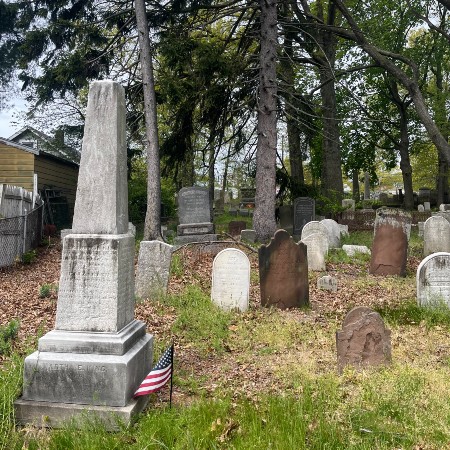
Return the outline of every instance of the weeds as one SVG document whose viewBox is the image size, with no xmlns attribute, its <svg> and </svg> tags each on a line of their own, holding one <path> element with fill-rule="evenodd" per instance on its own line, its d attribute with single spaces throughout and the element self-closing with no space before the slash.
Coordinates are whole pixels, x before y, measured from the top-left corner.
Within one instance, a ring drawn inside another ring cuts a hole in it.
<svg viewBox="0 0 450 450">
<path fill-rule="evenodd" d="M 54 292 L 56 294 L 58 291 L 58 286 L 53 284 L 49 284 L 45 283 L 46 284 L 41 285 L 39 289 L 39 297 L 42 298 L 46 298 L 50 297 Z"/>
<path fill-rule="evenodd" d="M 11 353 L 12 347 L 12 342 L 17 336 L 19 328 L 19 322 L 13 318 L 8 324 L 4 326 L 0 326 L 0 355 L 7 355 Z"/>
</svg>

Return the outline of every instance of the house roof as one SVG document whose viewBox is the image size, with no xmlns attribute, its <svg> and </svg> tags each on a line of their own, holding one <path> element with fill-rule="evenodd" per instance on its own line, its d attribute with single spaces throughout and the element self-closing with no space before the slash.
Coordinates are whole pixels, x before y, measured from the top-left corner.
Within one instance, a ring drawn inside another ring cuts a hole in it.
<svg viewBox="0 0 450 450">
<path fill-rule="evenodd" d="M 65 144 L 59 143 L 53 138 L 29 126 L 27 126 L 19 130 L 7 139 L 1 138 L 0 136 L 0 141 L 7 145 L 11 145 L 19 149 L 38 155 L 50 156 L 64 161 L 79 165 L 80 157 L 80 153 L 71 147 Z M 35 148 L 21 144 L 17 140 L 25 134 L 31 134 L 36 140 L 38 144 Z"/>
</svg>

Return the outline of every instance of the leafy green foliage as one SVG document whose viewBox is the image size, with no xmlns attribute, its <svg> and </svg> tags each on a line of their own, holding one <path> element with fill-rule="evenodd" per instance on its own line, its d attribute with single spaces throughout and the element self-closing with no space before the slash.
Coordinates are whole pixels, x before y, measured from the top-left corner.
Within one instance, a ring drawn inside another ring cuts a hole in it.
<svg viewBox="0 0 450 450">
<path fill-rule="evenodd" d="M 30 264 L 34 262 L 36 260 L 37 256 L 37 251 L 34 249 L 27 252 L 22 255 L 22 262 L 25 264 Z"/>
<path fill-rule="evenodd" d="M 13 318 L 7 325 L 0 326 L 0 355 L 7 355 L 11 352 L 12 346 L 12 342 L 17 336 L 19 329 L 19 322 Z"/>
</svg>

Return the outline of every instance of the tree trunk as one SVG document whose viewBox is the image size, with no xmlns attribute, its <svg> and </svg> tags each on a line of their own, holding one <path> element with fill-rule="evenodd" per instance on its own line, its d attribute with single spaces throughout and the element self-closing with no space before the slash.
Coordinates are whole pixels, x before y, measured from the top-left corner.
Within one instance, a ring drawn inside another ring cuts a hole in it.
<svg viewBox="0 0 450 450">
<path fill-rule="evenodd" d="M 144 0 L 135 0 L 135 10 L 138 34 L 144 99 L 144 108 L 146 132 L 147 178 L 147 206 L 144 230 L 144 240 L 163 240 L 161 234 L 161 200 L 160 167 L 159 147 L 155 91 L 154 85 L 153 68 L 148 24 Z"/>
<path fill-rule="evenodd" d="M 208 182 L 209 196 L 211 208 L 210 207 L 211 212 L 211 216 L 210 221 L 213 222 L 213 212 L 215 192 L 215 153 L 213 145 L 211 143 L 211 147 L 209 151 Z"/>
<path fill-rule="evenodd" d="M 410 163 L 409 144 L 407 106 L 403 103 L 401 105 L 397 104 L 400 114 L 400 131 L 401 139 L 398 148 L 400 156 L 400 169 L 401 169 L 404 187 L 404 208 L 411 211 L 414 207 L 413 187 L 412 178 L 412 168 Z"/>
<path fill-rule="evenodd" d="M 276 111 L 276 96 L 277 92 L 276 73 L 277 39 L 277 0 L 259 0 L 261 12 L 260 18 L 261 24 L 260 49 L 259 104 L 257 129 L 258 133 L 256 163 L 256 189 L 255 208 L 253 221 L 257 239 L 263 243 L 271 238 L 276 230 L 275 207 L 276 183 L 275 184 L 276 170 L 277 122 Z"/>
<path fill-rule="evenodd" d="M 359 177 L 359 170 L 357 169 L 353 169 L 352 172 L 352 195 L 355 202 L 359 202 L 360 200 L 360 196 Z"/>
<path fill-rule="evenodd" d="M 322 101 L 323 131 L 322 156 L 322 191 L 324 195 L 335 200 L 340 206 L 343 195 L 343 184 L 341 164 L 341 156 L 339 140 L 339 128 L 337 118 L 337 108 L 334 75 L 335 70 L 336 48 L 337 43 L 335 35 L 331 32 L 323 29 L 319 31 L 320 48 L 324 54 L 319 67 L 321 87 L 320 89 Z M 330 4 L 327 19 L 329 24 L 334 24 L 335 18 L 335 6 Z M 318 2 L 319 14 L 323 18 L 322 3 Z"/>
</svg>

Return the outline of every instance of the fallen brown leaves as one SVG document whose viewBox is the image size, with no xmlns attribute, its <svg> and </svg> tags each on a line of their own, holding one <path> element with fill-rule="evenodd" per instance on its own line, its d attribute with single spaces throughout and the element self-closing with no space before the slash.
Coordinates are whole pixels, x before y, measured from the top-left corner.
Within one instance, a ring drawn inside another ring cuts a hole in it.
<svg viewBox="0 0 450 450">
<path fill-rule="evenodd" d="M 347 312 L 354 306 L 363 305 L 371 307 L 391 305 L 415 296 L 415 271 L 420 260 L 411 257 L 408 262 L 409 277 L 405 279 L 391 277 L 381 278 L 368 275 L 368 266 L 356 266 L 348 264 L 328 264 L 327 272 L 338 279 L 338 293 L 317 289 L 317 280 L 323 273 L 310 273 L 310 309 L 301 310 L 274 311 L 260 308 L 257 254 L 245 250 L 249 257 L 252 269 L 249 311 L 236 317 L 229 327 L 229 339 L 224 344 L 225 351 L 219 354 L 215 352 L 201 353 L 189 342 L 184 341 L 173 334 L 172 326 L 177 318 L 177 310 L 155 299 L 136 304 L 136 318 L 146 323 L 148 331 L 154 335 L 157 346 L 176 340 L 176 369 L 185 382 L 174 391 L 174 402 L 187 404 L 200 393 L 210 395 L 225 391 L 236 397 L 243 395 L 251 397 L 259 393 L 293 389 L 292 379 L 286 374 L 296 370 L 307 370 L 313 373 L 335 372 L 334 334 Z M 17 348 L 23 351 L 29 338 L 34 338 L 54 327 L 57 300 L 55 292 L 49 298 L 39 298 L 39 289 L 44 284 L 57 284 L 59 280 L 61 249 L 58 244 L 40 248 L 37 260 L 28 265 L 18 264 L 13 267 L 0 269 L 0 326 L 15 318 L 21 321 Z M 213 256 L 185 249 L 179 252 L 181 271 L 170 277 L 169 294 L 181 294 L 187 285 L 196 285 L 206 292 L 210 291 Z M 424 354 L 435 354 L 433 361 L 448 360 L 450 344 L 446 331 L 433 330 L 440 339 L 439 346 L 422 342 L 417 354 L 409 353 L 408 361 L 415 361 Z M 408 352 L 408 345 L 422 333 L 421 327 L 409 328 L 401 331 L 393 330 L 393 351 L 402 356 Z M 274 343 L 258 335 L 267 331 L 267 335 L 284 332 L 283 327 L 289 328 L 289 335 Z M 237 428 L 234 423 L 223 424 L 223 440 Z M 242 342 L 242 332 L 249 341 Z M 159 347 L 154 358 L 159 357 Z M 167 397 L 163 394 L 157 401 Z"/>
</svg>

